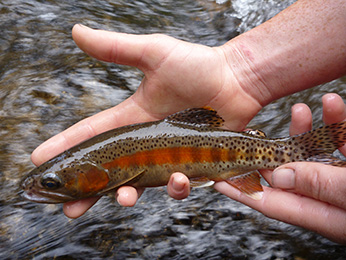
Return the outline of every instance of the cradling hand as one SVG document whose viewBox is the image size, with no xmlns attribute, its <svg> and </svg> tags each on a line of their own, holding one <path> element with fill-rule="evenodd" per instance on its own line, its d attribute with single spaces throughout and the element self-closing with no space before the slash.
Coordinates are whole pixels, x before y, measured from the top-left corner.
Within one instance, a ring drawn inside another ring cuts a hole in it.
<svg viewBox="0 0 346 260">
<path fill-rule="evenodd" d="M 325 165 L 320 163 L 304 162 L 297 162 L 283 165 L 272 171 L 263 171 L 262 174 L 269 183 L 271 187 L 264 187 L 264 194 L 262 199 L 257 201 L 246 196 L 225 182 L 221 182 L 214 185 L 215 189 L 233 199 L 243 203 L 261 212 L 267 216 L 284 222 L 303 227 L 316 232 L 330 239 L 340 243 L 346 244 L 346 169 L 344 168 Z M 346 119 L 346 106 L 340 96 L 333 94 L 328 94 L 323 97 L 323 119 L 326 124 L 336 123 Z M 307 106 L 303 104 L 297 104 L 292 109 L 292 120 L 290 130 L 290 135 L 299 134 L 311 130 L 312 120 L 311 112 Z M 344 146 L 339 150 L 346 156 L 346 146 Z"/>
</svg>

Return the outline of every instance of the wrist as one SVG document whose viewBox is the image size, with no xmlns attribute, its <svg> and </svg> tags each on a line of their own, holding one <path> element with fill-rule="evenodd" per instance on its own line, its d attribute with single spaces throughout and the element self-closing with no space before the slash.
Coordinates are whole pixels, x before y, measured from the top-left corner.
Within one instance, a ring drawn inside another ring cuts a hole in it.
<svg viewBox="0 0 346 260">
<path fill-rule="evenodd" d="M 222 47 L 229 65 L 243 90 L 259 102 L 263 106 L 278 98 L 336 79 L 346 73 L 346 54 L 344 42 L 346 32 L 344 28 L 346 7 L 342 1 L 337 1 L 330 3 L 320 0 L 306 1 L 302 0 L 297 2 L 270 20 L 259 26 L 231 40 Z"/>
<path fill-rule="evenodd" d="M 247 37 L 239 36 L 221 47 L 225 54 L 227 62 L 232 74 L 242 91 L 252 98 L 262 107 L 263 107 L 275 99 L 272 95 L 268 86 L 267 79 L 269 78 L 266 76 L 271 74 L 270 66 L 267 65 L 265 59 L 262 58 L 260 53 L 255 53 L 251 45 L 247 43 Z"/>
<path fill-rule="evenodd" d="M 218 74 L 209 73 L 211 78 L 221 78 L 220 83 L 215 84 L 220 88 L 215 96 L 209 101 L 208 105 L 217 110 L 218 114 L 225 120 L 225 127 L 232 130 L 240 131 L 244 129 L 249 121 L 264 107 L 258 102 L 258 97 L 249 92 L 245 86 L 244 82 L 248 82 L 246 76 L 247 66 L 241 63 L 237 55 L 233 53 L 234 50 L 230 47 L 221 46 L 212 49 L 215 51 L 218 61 Z"/>
</svg>

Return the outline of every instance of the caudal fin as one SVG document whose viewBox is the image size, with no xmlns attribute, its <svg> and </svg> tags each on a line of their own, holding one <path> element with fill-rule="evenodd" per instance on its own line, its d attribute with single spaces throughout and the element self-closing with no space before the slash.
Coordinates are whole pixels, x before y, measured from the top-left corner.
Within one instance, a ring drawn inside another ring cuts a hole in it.
<svg viewBox="0 0 346 260">
<path fill-rule="evenodd" d="M 339 159 L 331 156 L 334 151 L 346 143 L 346 121 L 344 122 L 331 124 L 308 132 L 303 134 L 291 137 L 290 141 L 292 141 L 293 146 L 298 148 L 301 153 L 304 160 L 310 161 L 314 161 L 332 165 L 337 166 L 346 167 L 346 162 Z"/>
</svg>

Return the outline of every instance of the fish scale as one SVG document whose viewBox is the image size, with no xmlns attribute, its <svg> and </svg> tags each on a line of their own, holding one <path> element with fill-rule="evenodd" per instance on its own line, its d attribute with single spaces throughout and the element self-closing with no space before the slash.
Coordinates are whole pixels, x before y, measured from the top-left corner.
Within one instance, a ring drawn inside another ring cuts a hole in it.
<svg viewBox="0 0 346 260">
<path fill-rule="evenodd" d="M 257 170 L 262 169 L 273 169 L 285 163 L 297 161 L 314 161 L 332 165 L 345 167 L 346 163 L 329 155 L 336 149 L 346 143 L 346 122 L 329 125 L 297 136 L 274 139 L 267 138 L 260 133 L 234 132 L 220 128 L 224 121 L 215 111 L 209 108 L 193 108 L 174 114 L 162 120 L 126 126 L 109 131 L 94 137 L 66 151 L 33 170 L 23 181 L 24 197 L 35 202 L 50 203 L 58 203 L 100 195 L 113 191 L 124 185 L 128 185 L 136 187 L 153 187 L 166 185 L 172 173 L 177 172 L 183 172 L 196 184 L 203 185 L 212 181 L 216 182 L 225 180 L 252 198 L 261 199 L 262 188 Z"/>
</svg>

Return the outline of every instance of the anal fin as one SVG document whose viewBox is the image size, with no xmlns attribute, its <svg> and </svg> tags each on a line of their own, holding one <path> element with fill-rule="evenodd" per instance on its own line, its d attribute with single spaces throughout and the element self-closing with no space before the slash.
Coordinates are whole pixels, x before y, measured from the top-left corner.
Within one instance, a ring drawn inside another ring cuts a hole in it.
<svg viewBox="0 0 346 260">
<path fill-rule="evenodd" d="M 232 177 L 226 180 L 227 184 L 228 183 L 242 192 L 246 195 L 255 200 L 259 200 L 262 198 L 263 194 L 263 189 L 261 184 L 260 183 L 261 178 L 258 172 L 259 171 L 252 171 L 247 173 Z"/>
</svg>

